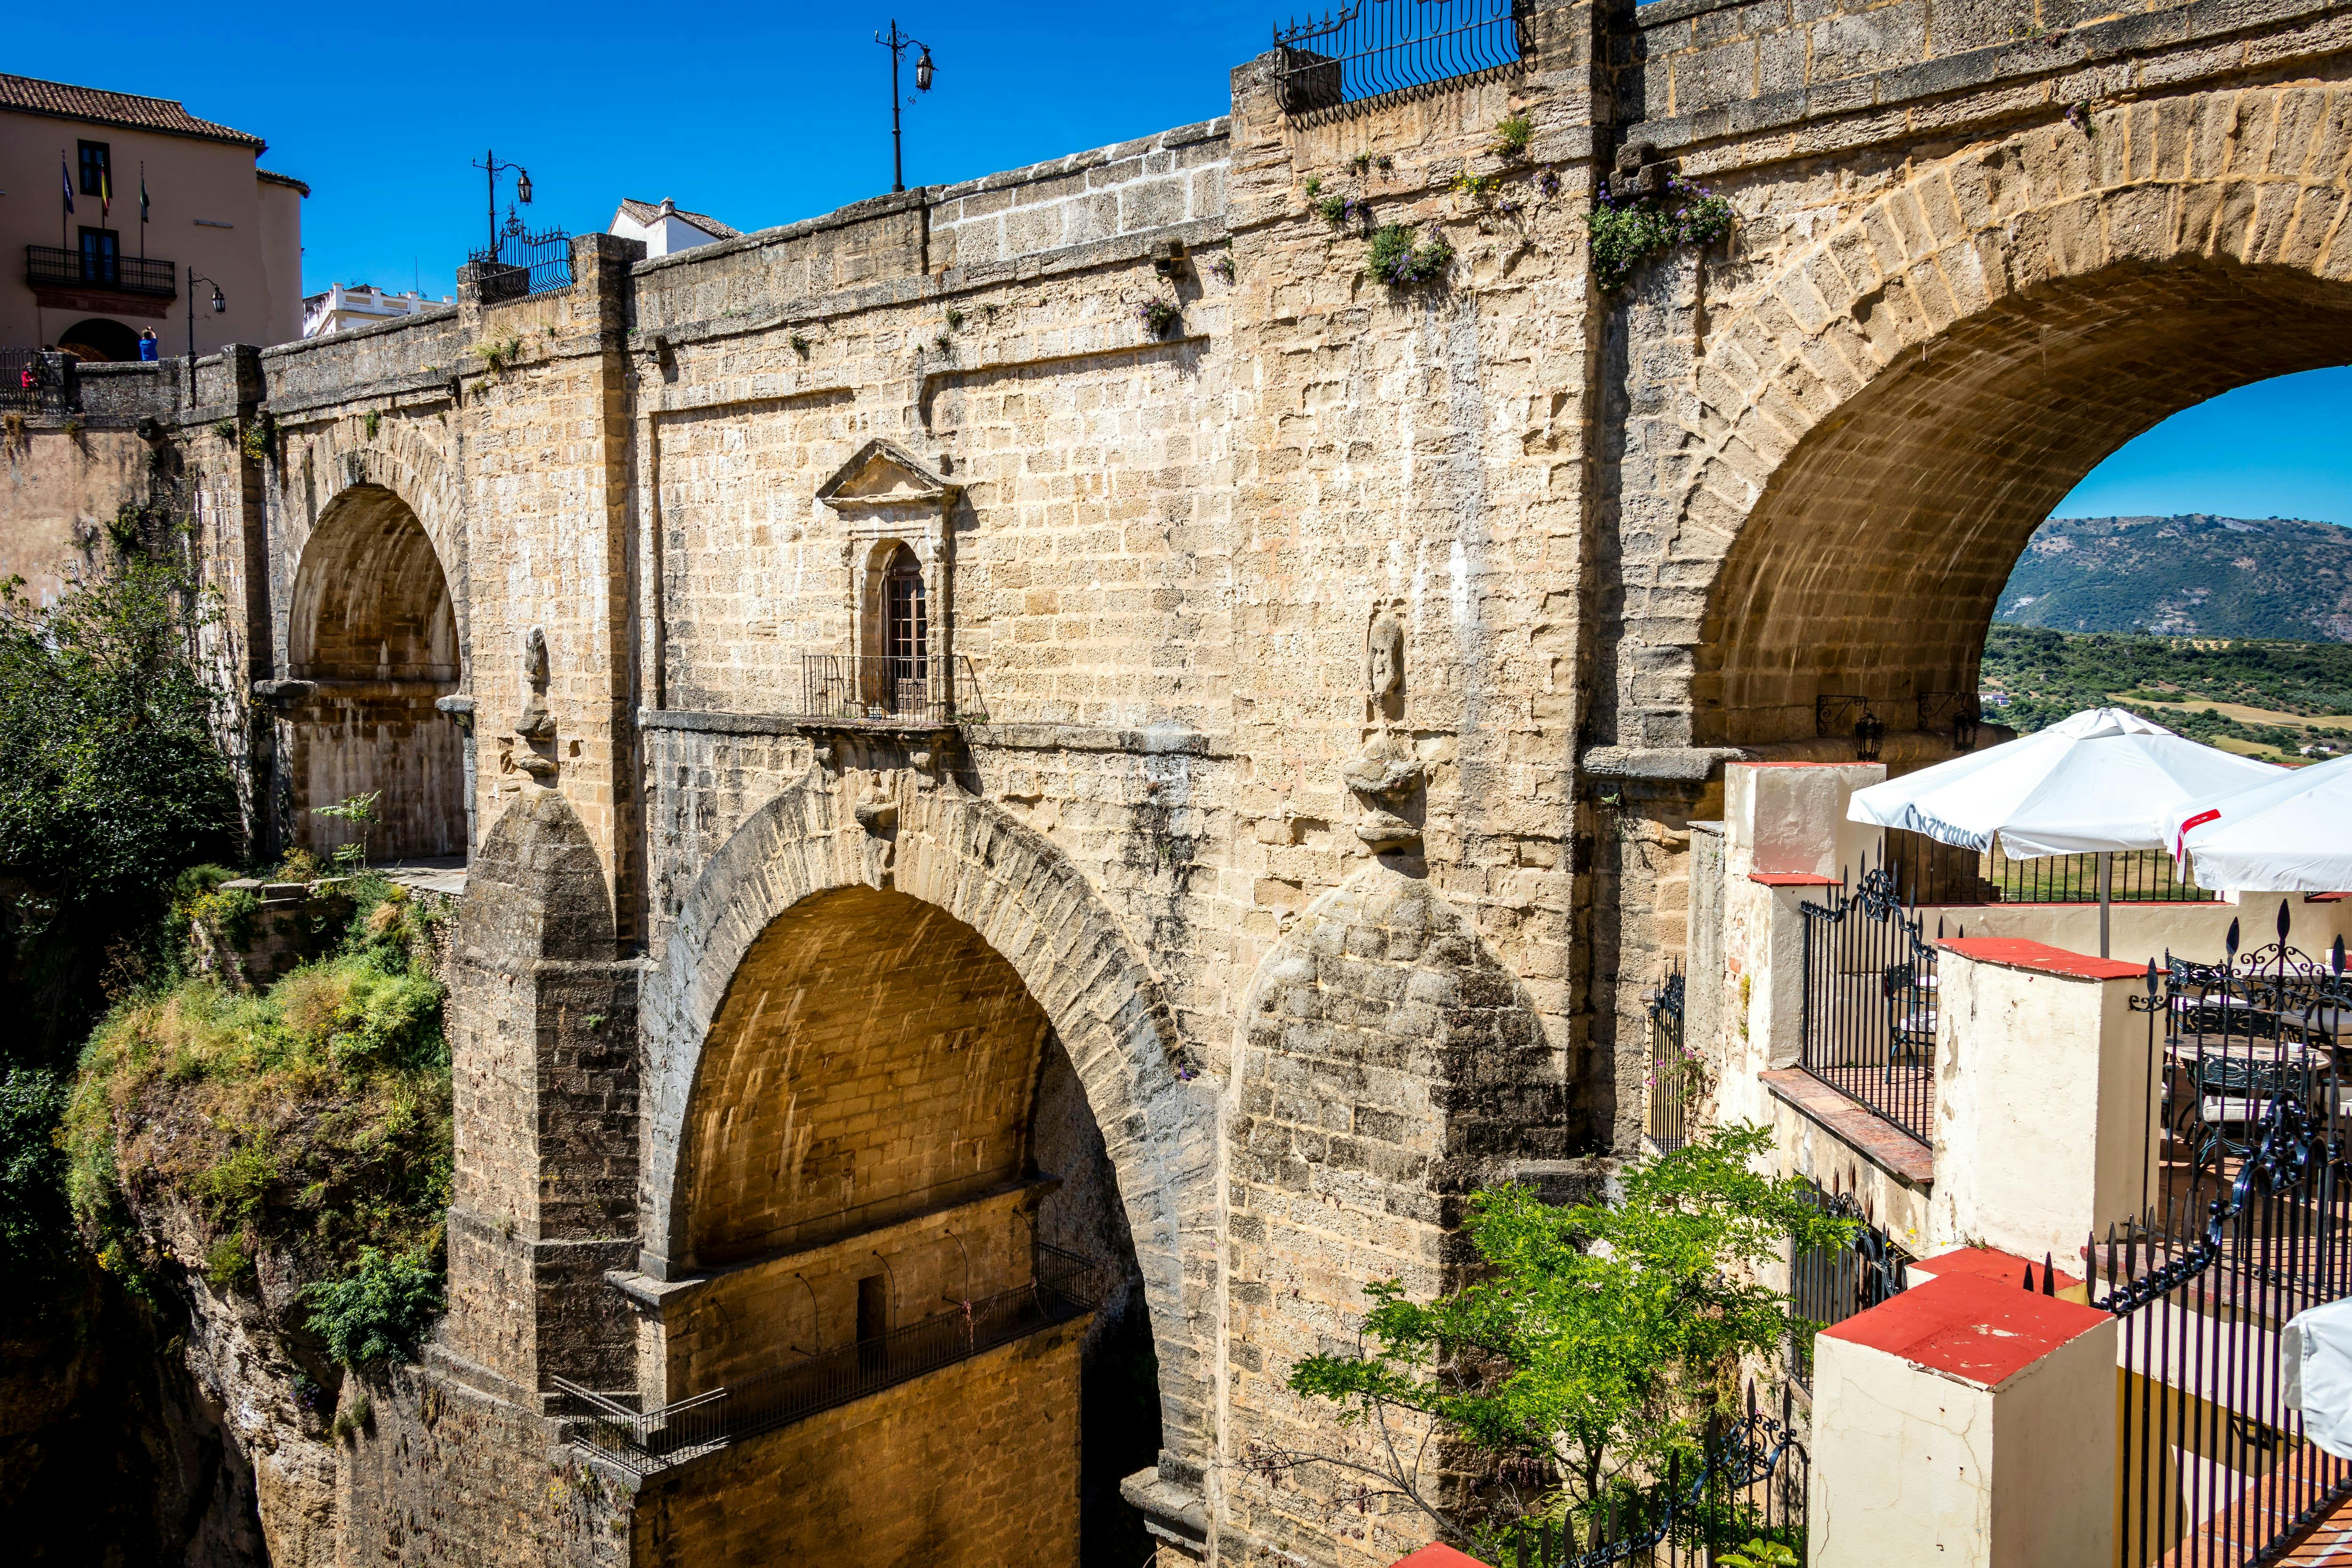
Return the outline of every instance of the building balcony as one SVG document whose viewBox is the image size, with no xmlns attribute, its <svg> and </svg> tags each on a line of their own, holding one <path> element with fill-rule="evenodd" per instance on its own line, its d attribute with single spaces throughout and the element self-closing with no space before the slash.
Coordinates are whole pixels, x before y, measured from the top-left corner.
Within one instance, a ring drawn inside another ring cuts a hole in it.
<svg viewBox="0 0 2352 1568">
<path fill-rule="evenodd" d="M 177 297 L 178 264 L 169 259 L 120 256 L 98 256 L 61 247 L 30 245 L 26 246 L 26 282 L 37 290 L 68 290 L 84 293 L 98 292 L 134 297 L 142 300 L 167 300 Z"/>
<path fill-rule="evenodd" d="M 892 728 L 944 728 L 963 722 L 984 722 L 987 715 L 976 703 L 976 684 L 967 660 L 845 655 L 805 654 L 802 658 L 803 700 L 799 718 L 862 727 Z"/>
</svg>

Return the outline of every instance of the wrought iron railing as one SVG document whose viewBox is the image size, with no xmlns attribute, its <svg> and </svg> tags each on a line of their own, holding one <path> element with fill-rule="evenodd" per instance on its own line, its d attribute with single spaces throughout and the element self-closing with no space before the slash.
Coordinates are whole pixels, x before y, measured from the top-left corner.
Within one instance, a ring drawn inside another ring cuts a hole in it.
<svg viewBox="0 0 2352 1568">
<path fill-rule="evenodd" d="M 121 293 L 164 298 L 177 297 L 177 264 L 166 259 L 99 254 L 29 244 L 26 247 L 28 284 L 37 287 L 96 287 Z"/>
<path fill-rule="evenodd" d="M 2012 861 L 1997 844 L 1986 852 L 1941 843 L 1925 835 L 1900 829 L 1885 832 L 1885 864 L 1905 901 L 1916 904 L 2009 903 L 2097 903 L 2100 856 L 2088 852 Z M 2220 896 L 2183 877 L 2170 856 L 2158 850 L 2116 852 L 2109 857 L 2112 902 L 2214 902 Z"/>
<path fill-rule="evenodd" d="M 1518 68 L 1524 44 L 1518 5 L 1513 0 L 1355 0 L 1320 19 L 1296 20 L 1275 32 L 1283 108 L 1289 115 L 1328 118 L 1362 101 L 1432 89 Z"/>
<path fill-rule="evenodd" d="M 1906 1289 L 1909 1256 L 1895 1244 L 1885 1231 L 1876 1227 L 1864 1205 L 1852 1193 L 1832 1194 L 1808 1181 L 1808 1196 L 1822 1212 L 1855 1222 L 1845 1243 L 1795 1252 L 1790 1262 L 1790 1291 L 1792 1314 L 1816 1328 L 1831 1326 L 1886 1301 Z M 1812 1329 L 1798 1332 L 1787 1357 L 1792 1376 L 1808 1389 L 1811 1386 Z"/>
<path fill-rule="evenodd" d="M 0 407 L 16 413 L 59 413 L 68 409 L 69 399 L 65 363 L 60 356 L 23 349 L 0 349 Z"/>
<path fill-rule="evenodd" d="M 571 237 L 561 228 L 534 235 L 517 226 L 510 227 L 494 248 L 469 252 L 468 264 L 477 269 L 477 290 L 481 300 L 495 302 L 567 289 L 572 283 Z"/>
<path fill-rule="evenodd" d="M 1687 1140 L 1693 1099 L 1704 1087 L 1703 1071 L 1685 1049 L 1685 978 L 1678 966 L 1647 1003 L 1650 1064 L 1646 1131 L 1651 1143 L 1661 1151 L 1679 1150 Z"/>
<path fill-rule="evenodd" d="M 2290 945 L 2291 904 L 2281 902 L 2274 941 L 2246 952 L 2233 921 L 2219 964 L 2176 958 L 2151 965 L 2133 1008 L 2147 1015 L 2151 1119 L 2142 1132 L 2140 1216 L 2085 1242 L 2094 1303 L 2121 1318 L 2123 1383 L 2117 1562 L 2126 1568 L 2159 1562 L 2192 1568 L 2268 1563 L 2314 1521 L 2352 1497 L 2352 1464 L 2314 1448 L 2284 1392 L 2279 1331 L 2298 1312 L 2352 1295 L 2352 1176 L 2345 1145 L 2341 1057 L 2352 1022 L 2352 988 L 2341 941 L 2317 959 Z"/>
<path fill-rule="evenodd" d="M 945 725 L 985 719 L 971 699 L 976 688 L 967 660 L 849 655 L 803 654 L 802 661 L 803 682 L 803 716 L 847 722 L 894 725 Z"/>
<path fill-rule="evenodd" d="M 1925 936 L 1922 916 L 1906 909 L 1892 874 L 1885 866 L 1866 869 L 1853 886 L 1829 889 L 1826 904 L 1803 903 L 1802 1069 L 1922 1143 L 1932 1143 L 1937 998 L 1937 950 Z"/>
<path fill-rule="evenodd" d="M 800 1420 L 1084 1315 L 1099 1303 L 1099 1266 L 1093 1260 L 1042 1242 L 1034 1244 L 1032 1283 L 967 1302 L 935 1316 L 645 1412 L 559 1377 L 552 1380 L 566 1405 L 559 1413 L 572 1419 L 574 1442 L 641 1474 Z"/>
<path fill-rule="evenodd" d="M 1754 1384 L 1746 1386 L 1744 1413 L 1712 1419 L 1694 1455 L 1674 1454 L 1664 1477 L 1646 1486 L 1619 1487 L 1559 1521 L 1526 1522 L 1506 1532 L 1498 1560 L 1507 1568 L 1595 1568 L 1635 1560 L 1650 1568 L 1698 1568 L 1756 1538 L 1790 1545 L 1802 1562 L 1809 1469 L 1808 1451 L 1796 1438 L 1790 1390 L 1781 1386 L 1778 1418 L 1759 1410 Z"/>
</svg>

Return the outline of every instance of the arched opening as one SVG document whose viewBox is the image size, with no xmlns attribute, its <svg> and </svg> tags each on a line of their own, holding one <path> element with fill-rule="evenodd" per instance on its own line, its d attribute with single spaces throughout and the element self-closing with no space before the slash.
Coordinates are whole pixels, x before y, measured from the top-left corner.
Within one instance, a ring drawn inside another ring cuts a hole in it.
<svg viewBox="0 0 2352 1568">
<path fill-rule="evenodd" d="M 803 898 L 772 920 L 745 952 L 709 1027 L 682 1126 L 676 1245 L 684 1277 L 660 1311 L 659 1357 L 640 1373 L 649 1401 L 674 1403 L 721 1387 L 835 1386 L 835 1405 L 781 1420 L 759 1438 L 785 1501 L 761 1520 L 713 1521 L 706 1547 L 773 1554 L 855 1534 L 871 1559 L 1060 1563 L 1138 1561 L 1148 1547 L 1138 1533 L 1128 1554 L 1117 1481 L 1157 1458 L 1159 1403 L 1140 1274 L 1113 1168 L 1077 1075 L 1042 1005 L 982 934 L 937 906 L 899 892 L 852 885 Z M 1086 1317 L 1029 1305 L 1064 1289 L 1075 1255 L 1092 1260 Z"/>
<path fill-rule="evenodd" d="M 103 318 L 91 318 L 79 321 L 62 330 L 56 340 L 61 351 L 75 354 L 85 362 L 125 362 L 138 360 L 139 332 L 121 322 Z"/>
<path fill-rule="evenodd" d="M 2112 451 L 2179 410 L 2253 381 L 2352 361 L 2352 293 L 2289 267 L 2118 266 L 2001 300 L 1895 359 L 1805 434 L 1770 475 L 1724 559 L 1710 593 L 1692 675 L 1693 735 L 1699 744 L 1852 752 L 1851 729 L 1865 708 L 1890 732 L 1884 758 L 1895 771 L 1949 754 L 1948 718 L 1975 695 L 1987 626 L 2014 563 L 2054 505 Z M 1859 329 L 1870 331 L 1871 303 L 1855 308 Z"/>
<path fill-rule="evenodd" d="M 292 842 L 321 856 L 361 835 L 361 825 L 321 816 L 318 809 L 373 793 L 375 821 L 365 830 L 371 860 L 447 859 L 467 853 L 467 785 L 463 733 L 435 704 L 460 687 L 461 660 L 454 602 L 437 555 L 414 511 L 391 490 L 365 484 L 345 490 L 325 508 L 303 551 L 296 577 L 289 629 L 289 674 L 312 688 L 288 713 L 284 742 Z"/>
</svg>

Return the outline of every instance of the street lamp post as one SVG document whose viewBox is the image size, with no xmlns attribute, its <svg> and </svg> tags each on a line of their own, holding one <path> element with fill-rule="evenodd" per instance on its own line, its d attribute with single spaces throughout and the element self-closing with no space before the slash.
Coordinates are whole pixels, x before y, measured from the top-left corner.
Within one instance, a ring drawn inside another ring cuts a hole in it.
<svg viewBox="0 0 2352 1568">
<path fill-rule="evenodd" d="M 893 193 L 904 192 L 899 74 L 900 58 L 906 48 L 912 47 L 920 50 L 914 72 L 919 91 L 928 92 L 931 88 L 935 68 L 929 45 L 901 32 L 894 17 L 887 38 L 877 31 L 875 41 L 891 51 L 894 181 Z"/>
<path fill-rule="evenodd" d="M 195 286 L 200 283 L 212 285 L 211 308 L 215 314 L 225 313 L 226 306 L 226 298 L 218 284 L 208 277 L 195 275 L 191 265 L 187 269 L 188 274 L 185 304 L 187 329 L 187 355 L 190 405 L 194 405 L 196 392 L 195 350 L 194 336 L 194 308 Z"/>
<path fill-rule="evenodd" d="M 500 260 L 500 235 L 496 211 L 496 181 L 498 173 L 511 169 L 519 173 L 517 194 L 522 205 L 532 203 L 532 184 L 527 170 L 518 162 L 502 162 L 495 158 L 494 150 L 486 149 L 485 159 L 469 165 L 485 171 L 488 192 L 488 223 L 489 236 L 488 256 L 493 264 Z"/>
</svg>

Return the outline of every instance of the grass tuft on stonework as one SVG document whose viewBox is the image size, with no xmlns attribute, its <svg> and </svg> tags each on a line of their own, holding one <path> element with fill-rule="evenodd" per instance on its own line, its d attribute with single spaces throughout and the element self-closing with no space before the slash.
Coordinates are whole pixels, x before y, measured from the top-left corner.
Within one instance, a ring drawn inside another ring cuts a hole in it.
<svg viewBox="0 0 2352 1568">
<path fill-rule="evenodd" d="M 196 1226 L 205 1276 L 224 1289 L 252 1283 L 263 1267 L 298 1289 L 310 1322 L 341 1360 L 373 1360 L 409 1354 L 437 1307 L 453 1160 L 448 1051 L 441 1030 L 445 989 L 425 964 L 432 919 L 400 888 L 372 875 L 343 883 L 355 911 L 334 955 L 293 970 L 264 993 L 239 993 L 204 975 L 157 985 L 119 1002 L 90 1038 L 63 1125 L 72 1208 L 107 1267 L 142 1286 L 158 1263 L 153 1218 L 176 1208 Z"/>
</svg>

